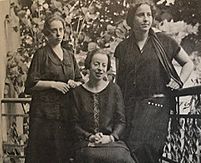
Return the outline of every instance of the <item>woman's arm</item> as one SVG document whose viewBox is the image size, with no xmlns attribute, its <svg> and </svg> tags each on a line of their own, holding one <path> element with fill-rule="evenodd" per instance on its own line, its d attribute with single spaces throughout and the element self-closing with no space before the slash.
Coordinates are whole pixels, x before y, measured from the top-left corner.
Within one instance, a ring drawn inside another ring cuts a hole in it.
<svg viewBox="0 0 201 163">
<path fill-rule="evenodd" d="M 119 70 L 119 59 L 117 58 L 115 58 L 116 72 L 116 81 L 118 84 L 118 80 Z"/>
<path fill-rule="evenodd" d="M 72 123 L 74 130 L 75 133 L 78 138 L 87 139 L 87 140 L 89 139 L 92 134 L 93 136 L 93 134 L 83 129 L 80 125 L 81 118 L 80 113 L 81 115 L 81 110 L 80 110 L 78 105 L 80 101 L 79 100 L 76 95 L 76 93 L 73 89 L 72 104 L 73 104 L 72 107 L 71 111 L 72 113 Z"/>
<path fill-rule="evenodd" d="M 175 57 L 175 59 L 182 67 L 180 74 L 181 81 L 184 83 L 186 82 L 194 68 L 194 65 L 187 53 L 185 52 L 183 48 L 182 47 L 180 51 Z"/>
<path fill-rule="evenodd" d="M 116 90 L 115 93 L 116 91 L 115 97 L 117 97 L 113 100 L 115 100 L 115 112 L 113 118 L 114 116 L 114 125 L 113 130 L 111 134 L 117 141 L 122 134 L 126 126 L 125 109 L 124 103 L 123 101 L 123 97 L 120 89 L 118 85 L 114 84 L 117 86 L 115 86 Z"/>
<path fill-rule="evenodd" d="M 80 82 L 76 82 L 73 80 L 69 80 L 66 84 L 66 82 L 57 81 L 41 80 L 42 78 L 42 71 L 44 67 L 46 52 L 44 48 L 37 50 L 33 57 L 28 73 L 27 78 L 27 80 L 25 84 L 25 91 L 26 93 L 30 93 L 33 91 L 51 89 L 56 89 L 56 90 L 61 92 L 64 94 L 68 92 L 70 88 L 75 88 L 75 87 L 80 85 L 82 83 Z M 72 63 L 75 68 L 74 67 L 75 73 L 75 79 L 79 79 L 78 81 L 82 79 L 82 77 L 80 73 L 76 62 L 74 58 L 73 56 Z"/>
<path fill-rule="evenodd" d="M 55 89 L 63 93 L 64 94 L 68 92 L 70 88 L 69 84 L 63 82 L 55 81 L 43 81 L 39 80 L 31 90 L 40 90 L 51 89 Z"/>
<path fill-rule="evenodd" d="M 181 48 L 177 55 L 176 54 L 175 59 L 182 67 L 180 74 L 181 81 L 184 83 L 186 82 L 190 75 L 193 70 L 194 66 L 194 65 L 187 53 L 185 52 L 183 48 Z M 173 80 L 171 80 L 167 85 L 167 87 L 169 87 L 173 89 L 178 89 L 179 87 L 179 85 Z"/>
</svg>

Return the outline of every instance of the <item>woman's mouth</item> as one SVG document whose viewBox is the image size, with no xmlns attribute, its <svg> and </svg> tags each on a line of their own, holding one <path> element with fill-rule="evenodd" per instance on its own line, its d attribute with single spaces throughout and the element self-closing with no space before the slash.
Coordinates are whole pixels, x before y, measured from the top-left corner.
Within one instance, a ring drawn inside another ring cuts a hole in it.
<svg viewBox="0 0 201 163">
<path fill-rule="evenodd" d="M 99 77 L 101 77 L 103 73 L 97 72 L 96 71 L 96 76 Z"/>
<path fill-rule="evenodd" d="M 142 27 L 150 27 L 150 23 L 144 23 L 146 24 L 142 24 Z"/>
<path fill-rule="evenodd" d="M 57 38 L 58 41 L 62 41 L 62 38 Z"/>
<path fill-rule="evenodd" d="M 149 24 L 142 24 L 142 27 L 149 27 Z"/>
</svg>

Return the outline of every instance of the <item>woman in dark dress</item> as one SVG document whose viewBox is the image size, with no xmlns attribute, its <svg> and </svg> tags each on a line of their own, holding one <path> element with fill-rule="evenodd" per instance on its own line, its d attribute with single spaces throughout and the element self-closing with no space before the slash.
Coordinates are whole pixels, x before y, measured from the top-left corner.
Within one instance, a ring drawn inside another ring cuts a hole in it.
<svg viewBox="0 0 201 163">
<path fill-rule="evenodd" d="M 71 134 L 72 132 L 69 117 L 71 117 L 70 113 L 71 103 L 70 99 L 71 93 L 71 89 L 81 84 L 81 76 L 75 59 L 71 51 L 60 47 L 65 33 L 65 22 L 59 15 L 50 15 L 47 19 L 44 25 L 44 33 L 48 40 L 47 45 L 37 50 L 33 57 L 28 73 L 28 75 L 25 87 L 25 92 L 32 95 L 32 99 L 30 107 L 30 129 L 27 152 L 26 155 L 26 163 L 63 163 L 68 162 L 72 138 Z"/>
<path fill-rule="evenodd" d="M 127 122 L 127 135 L 126 139 L 131 151 L 135 153 L 140 163 L 157 163 L 162 153 L 163 146 L 165 142 L 169 118 L 169 114 L 171 107 L 173 110 L 175 102 L 173 98 L 171 98 L 171 91 L 180 87 L 182 87 L 183 83 L 187 80 L 193 68 L 193 64 L 186 53 L 177 42 L 168 36 L 162 33 L 155 33 L 151 27 L 152 25 L 155 13 L 155 5 L 149 0 L 136 0 L 131 7 L 128 13 L 127 20 L 128 25 L 130 26 L 132 31 L 130 36 L 118 45 L 115 51 L 115 55 L 117 63 L 117 78 L 116 80 L 122 90 L 125 103 L 125 107 Z M 171 62 L 174 58 L 182 67 L 180 77 L 177 74 Z"/>
<path fill-rule="evenodd" d="M 104 50 L 94 50 L 87 57 L 85 62 L 85 66 L 89 71 L 89 81 L 73 90 L 74 101 L 75 106 L 73 110 L 73 122 L 75 130 L 77 137 L 77 142 L 74 146 L 76 150 L 76 162 L 79 163 L 134 163 L 134 162 L 127 147 L 123 141 L 121 141 L 121 136 L 123 133 L 125 125 L 124 105 L 122 95 L 120 89 L 116 84 L 104 79 L 106 74 L 110 67 L 110 58 Z"/>
</svg>

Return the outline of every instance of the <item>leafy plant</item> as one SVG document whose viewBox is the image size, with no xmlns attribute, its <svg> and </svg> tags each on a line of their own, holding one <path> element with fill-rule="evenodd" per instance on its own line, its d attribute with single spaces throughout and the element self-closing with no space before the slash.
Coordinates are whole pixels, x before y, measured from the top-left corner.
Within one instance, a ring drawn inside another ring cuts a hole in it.
<svg viewBox="0 0 201 163">
<path fill-rule="evenodd" d="M 26 7 L 22 8 L 15 4 L 11 4 L 11 9 L 14 9 L 16 15 L 19 19 L 20 24 L 19 27 L 21 39 L 21 47 L 13 52 L 8 52 L 7 78 L 7 82 L 13 85 L 16 92 L 20 94 L 23 90 L 27 72 L 31 59 L 35 51 L 40 47 L 46 45 L 46 40 L 42 32 L 44 22 L 46 15 L 53 13 L 57 13 L 64 17 L 64 18 L 67 23 L 67 30 L 66 39 L 62 45 L 66 48 L 72 48 L 76 57 L 77 61 L 81 68 L 83 67 L 83 62 L 87 52 L 88 51 L 92 50 L 98 46 L 102 48 L 106 48 L 111 51 L 111 56 L 116 46 L 126 35 L 129 29 L 124 20 L 126 11 L 129 6 L 128 2 L 119 0 L 115 2 L 109 0 L 105 1 L 93 0 L 89 1 L 83 0 L 78 1 L 74 0 L 69 1 L 63 0 L 34 0 L 30 8 Z M 116 5 L 117 8 L 113 8 L 112 5 Z"/>
</svg>

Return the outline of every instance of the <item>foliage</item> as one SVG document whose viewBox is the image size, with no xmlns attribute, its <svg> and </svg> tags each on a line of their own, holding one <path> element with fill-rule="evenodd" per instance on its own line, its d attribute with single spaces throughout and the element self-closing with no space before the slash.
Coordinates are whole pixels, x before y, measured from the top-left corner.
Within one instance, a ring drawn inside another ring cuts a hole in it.
<svg viewBox="0 0 201 163">
<path fill-rule="evenodd" d="M 80 69 L 83 69 L 83 63 L 87 52 L 97 47 L 109 49 L 112 57 L 115 48 L 119 42 L 127 36 L 129 32 L 129 28 L 125 21 L 127 11 L 132 2 L 131 0 L 119 0 L 115 1 L 109 0 L 104 1 L 98 0 L 33 0 L 28 6 L 24 5 L 20 6 L 16 4 L 12 4 L 11 7 L 15 12 L 19 20 L 19 28 L 15 31 L 20 31 L 21 41 L 21 47 L 15 51 L 8 53 L 7 82 L 13 84 L 16 92 L 20 94 L 23 90 L 27 72 L 31 59 L 35 51 L 46 43 L 46 39 L 42 33 L 43 26 L 45 18 L 48 14 L 57 13 L 63 16 L 67 24 L 67 28 L 66 39 L 63 44 L 64 47 L 73 49 L 75 56 L 80 67 Z M 178 17 L 182 17 L 183 12 L 177 14 L 177 16 L 173 15 L 176 13 L 171 11 L 180 6 L 182 11 L 184 10 L 180 5 L 180 0 L 173 1 L 167 0 L 155 0 L 160 8 L 160 16 L 156 17 L 159 22 L 157 26 L 161 31 L 165 31 L 176 39 L 180 43 L 183 39 L 192 34 L 195 35 L 199 32 L 199 24 L 194 23 L 192 26 L 188 20 L 188 24 L 184 21 L 177 18 Z M 115 74 L 114 64 L 110 73 Z M 184 1 L 184 6 L 187 4 Z M 17 28 L 17 25 L 13 27 Z"/>
<path fill-rule="evenodd" d="M 194 34 L 196 35 L 198 31 L 199 23 L 196 23 L 193 27 L 191 24 L 187 24 L 187 23 L 183 21 L 179 21 L 175 22 L 172 20 L 168 22 L 167 20 L 164 20 L 159 23 L 158 27 L 160 30 L 165 32 L 171 36 L 179 43 L 181 43 L 181 42 L 184 38 L 190 34 Z"/>
<path fill-rule="evenodd" d="M 42 32 L 45 16 L 51 13 L 57 13 L 63 16 L 68 25 L 67 28 L 67 38 L 63 45 L 64 47 L 68 48 L 72 48 L 79 64 L 82 68 L 84 58 L 86 57 L 86 52 L 92 50 L 98 46 L 102 48 L 107 48 L 112 52 L 114 51 L 115 47 L 126 35 L 128 31 L 128 27 L 123 19 L 125 17 L 126 11 L 129 5 L 126 1 L 116 1 L 114 2 L 109 0 L 105 1 L 100 1 L 94 0 L 88 1 L 84 0 L 80 1 L 72 0 L 73 1 L 59 0 L 56 1 L 52 0 L 34 0 L 30 8 L 26 7 L 21 8 L 17 5 L 13 4 L 11 6 L 14 10 L 19 19 L 20 23 L 19 29 L 21 38 L 21 47 L 13 52 L 9 52 L 8 55 L 7 78 L 7 82 L 13 84 L 16 92 L 19 94 L 23 91 L 24 83 L 26 79 L 27 70 L 34 52 L 41 46 L 45 45 L 46 40 Z M 115 8 L 111 6 L 116 6 Z M 16 24 L 15 28 L 18 26 Z"/>
</svg>

